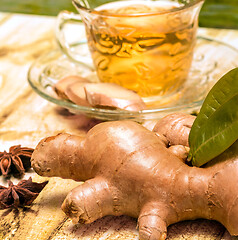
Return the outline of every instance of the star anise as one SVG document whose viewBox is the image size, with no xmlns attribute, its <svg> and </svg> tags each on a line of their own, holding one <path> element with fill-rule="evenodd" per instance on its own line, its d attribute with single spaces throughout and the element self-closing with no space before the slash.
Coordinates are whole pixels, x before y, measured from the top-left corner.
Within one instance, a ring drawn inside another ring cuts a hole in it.
<svg viewBox="0 0 238 240">
<path fill-rule="evenodd" d="M 9 182 L 9 186 L 8 188 L 0 185 L 0 209 L 15 208 L 27 206 L 31 205 L 31 204 L 42 190 L 48 182 L 49 181 L 41 182 L 43 183 L 32 182 L 31 176 L 28 180 L 24 180 L 20 181 L 17 185 L 14 185 L 10 180 Z"/>
<path fill-rule="evenodd" d="M 16 173 L 20 174 L 18 175 L 23 175 L 25 172 L 25 170 L 29 169 L 31 166 L 30 160 L 32 153 L 34 149 L 25 147 L 21 147 L 21 145 L 18 145 L 10 147 L 9 152 L 3 151 L 5 152 L 0 152 L 0 168 L 2 175 L 6 177 L 10 172 L 15 174 Z"/>
</svg>

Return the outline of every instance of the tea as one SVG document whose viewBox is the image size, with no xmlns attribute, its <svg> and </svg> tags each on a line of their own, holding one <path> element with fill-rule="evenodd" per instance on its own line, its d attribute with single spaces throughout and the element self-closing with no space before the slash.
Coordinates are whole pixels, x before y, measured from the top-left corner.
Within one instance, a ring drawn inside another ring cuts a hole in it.
<svg viewBox="0 0 238 240">
<path fill-rule="evenodd" d="M 191 64 L 193 53 L 193 48 L 195 44 L 197 24 L 196 14 L 192 11 L 185 12 L 182 10 L 173 12 L 173 8 L 179 7 L 179 4 L 173 1 L 120 1 L 102 5 L 96 9 L 100 14 L 95 14 L 94 18 L 90 22 L 85 18 L 86 29 L 89 46 L 99 79 L 103 82 L 114 82 L 126 88 L 133 90 L 143 97 L 163 96 L 178 90 L 186 80 Z"/>
</svg>

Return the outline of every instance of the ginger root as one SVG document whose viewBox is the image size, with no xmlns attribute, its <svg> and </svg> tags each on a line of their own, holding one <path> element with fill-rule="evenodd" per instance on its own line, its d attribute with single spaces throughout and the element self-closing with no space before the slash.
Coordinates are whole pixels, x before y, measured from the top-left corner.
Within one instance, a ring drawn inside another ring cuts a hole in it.
<svg viewBox="0 0 238 240">
<path fill-rule="evenodd" d="M 60 80 L 54 85 L 54 89 L 58 96 L 63 99 L 70 99 L 67 93 L 67 90 L 69 86 L 75 83 L 89 83 L 89 81 L 85 78 L 83 78 L 79 76 L 75 75 L 71 75 L 71 76 L 64 77 L 64 78 Z"/>
<path fill-rule="evenodd" d="M 115 107 L 119 109 L 122 109 L 130 111 L 138 111 L 142 110 L 146 108 L 146 106 L 141 97 L 137 94 L 131 90 L 125 88 L 113 83 L 96 83 L 94 84 L 87 84 L 85 87 L 85 92 L 87 101 L 93 106 Z"/>
<path fill-rule="evenodd" d="M 114 83 L 91 83 L 88 79 L 78 76 L 71 75 L 73 76 L 68 76 L 60 80 L 54 85 L 54 89 L 56 93 L 60 98 L 69 100 L 76 104 L 83 106 L 92 107 L 110 107 L 130 111 L 140 111 L 146 109 L 146 105 L 140 96 L 131 90 L 122 87 Z"/>
<path fill-rule="evenodd" d="M 139 124 L 131 121 L 120 121 L 100 123 L 91 129 L 85 137 L 62 134 L 44 139 L 39 143 L 32 155 L 32 166 L 37 173 L 43 176 L 68 178 L 85 182 L 74 189 L 69 193 L 62 205 L 63 211 L 76 223 L 90 223 L 106 215 L 127 215 L 138 218 L 139 235 L 141 240 L 152 240 L 165 239 L 168 225 L 181 221 L 201 218 L 217 220 L 225 226 L 231 235 L 238 235 L 238 141 L 222 154 L 211 162 L 209 166 L 203 168 L 191 167 L 181 161 L 183 154 L 170 149 L 177 145 L 183 146 L 187 141 L 189 131 L 185 131 L 191 124 L 192 118 L 188 116 L 175 114 L 159 121 L 153 132 L 148 130 Z M 177 118 L 182 119 L 182 123 L 178 121 L 179 127 L 173 127 Z M 169 139 L 167 132 L 170 128 Z M 181 130 L 184 134 L 180 135 Z"/>
</svg>

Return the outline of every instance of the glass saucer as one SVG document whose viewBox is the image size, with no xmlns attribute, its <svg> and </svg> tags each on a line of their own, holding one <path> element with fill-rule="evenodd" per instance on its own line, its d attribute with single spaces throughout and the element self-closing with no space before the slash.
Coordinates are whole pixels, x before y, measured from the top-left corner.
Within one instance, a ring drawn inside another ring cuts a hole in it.
<svg viewBox="0 0 238 240">
<path fill-rule="evenodd" d="M 195 49 L 191 70 L 189 74 L 188 79 L 178 93 L 164 98 L 160 102 L 150 106 L 145 110 L 133 112 L 122 110 L 91 107 L 80 106 L 66 100 L 59 99 L 55 93 L 52 87 L 58 80 L 68 75 L 78 75 L 86 77 L 94 82 L 98 81 L 94 70 L 90 62 L 91 61 L 86 42 L 81 42 L 75 45 L 78 51 L 85 59 L 85 63 L 77 63 L 72 61 L 59 50 L 53 50 L 42 56 L 33 63 L 28 72 L 28 81 L 32 88 L 41 96 L 49 101 L 69 110 L 71 112 L 76 114 L 83 113 L 90 117 L 102 120 L 116 120 L 129 119 L 138 121 L 158 119 L 170 113 L 177 112 L 192 113 L 199 110 L 207 94 L 216 81 L 223 75 L 230 70 L 237 67 L 238 59 L 238 50 L 233 47 L 222 42 L 204 37 L 198 37 Z"/>
</svg>

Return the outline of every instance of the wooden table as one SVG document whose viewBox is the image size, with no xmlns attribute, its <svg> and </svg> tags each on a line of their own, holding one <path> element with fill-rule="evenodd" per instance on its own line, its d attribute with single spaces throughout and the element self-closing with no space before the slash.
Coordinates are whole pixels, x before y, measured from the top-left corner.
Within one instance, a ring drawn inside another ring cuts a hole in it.
<svg viewBox="0 0 238 240">
<path fill-rule="evenodd" d="M 54 36 L 54 30 L 55 18 L 51 17 L 46 17 L 0 13 L 0 127 L 0 151 L 7 150 L 10 146 L 19 144 L 34 148 L 40 139 L 50 135 L 54 135 L 60 132 L 67 132 L 77 134 L 85 134 L 87 130 L 96 123 L 92 120 L 88 120 L 83 116 L 70 115 L 55 105 L 46 101 L 36 94 L 30 87 L 27 81 L 27 72 L 32 62 L 42 54 L 56 47 Z M 111 240 L 118 239 L 138 239 L 138 232 L 136 229 L 136 220 L 125 216 L 117 217 L 108 216 L 93 223 L 88 225 L 73 225 L 60 209 L 61 204 L 68 192 L 80 183 L 69 180 L 64 180 L 57 178 L 51 178 L 48 184 L 35 201 L 30 208 L 22 209 L 15 211 L 4 210 L 0 211 L 0 239 L 7 240 L 7 239 L 22 240 L 33 239 L 43 240 L 80 239 L 84 240 L 89 239 Z M 224 228 L 218 222 L 203 220 L 197 220 L 176 224 L 169 227 L 168 234 L 168 239 L 230 239 L 229 235 Z M 233 30 L 199 29 L 200 32 L 207 35 L 224 41 L 238 48 L 238 31 Z M 32 170 L 24 176 L 24 180 L 33 175 L 33 180 L 39 182 L 45 179 L 36 175 Z M 7 185 L 7 180 L 0 176 L 0 181 L 2 185 Z M 20 179 L 11 179 L 16 183 Z"/>
</svg>

